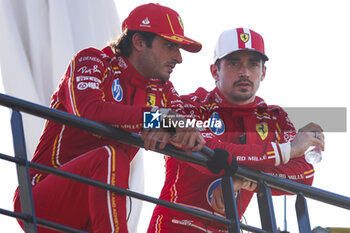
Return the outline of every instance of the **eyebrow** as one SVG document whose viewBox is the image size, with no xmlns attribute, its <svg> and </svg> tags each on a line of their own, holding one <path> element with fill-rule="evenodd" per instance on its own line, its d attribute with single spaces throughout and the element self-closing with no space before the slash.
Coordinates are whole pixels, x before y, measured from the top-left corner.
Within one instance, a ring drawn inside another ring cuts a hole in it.
<svg viewBox="0 0 350 233">
<path fill-rule="evenodd" d="M 237 57 L 229 57 L 225 59 L 228 61 L 240 61 L 241 59 Z M 249 58 L 248 60 L 251 62 L 259 62 L 262 60 L 259 58 Z"/>
</svg>

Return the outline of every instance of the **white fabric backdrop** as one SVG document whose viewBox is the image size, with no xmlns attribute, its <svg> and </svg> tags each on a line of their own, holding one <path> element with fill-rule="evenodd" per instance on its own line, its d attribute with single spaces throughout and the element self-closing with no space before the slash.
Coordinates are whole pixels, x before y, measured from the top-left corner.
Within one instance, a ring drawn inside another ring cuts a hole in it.
<svg viewBox="0 0 350 233">
<path fill-rule="evenodd" d="M 37 0 L 33 1 L 13 0 L 0 0 L 0 62 L 4 88 L 6 94 L 47 106 L 50 102 L 50 97 L 55 89 L 69 62 L 76 52 L 87 47 L 103 48 L 109 40 L 117 36 L 120 32 L 120 20 L 113 0 Z M 42 131 L 44 120 L 27 114 L 23 114 L 27 152 L 29 158 L 32 156 Z M 143 161 L 142 156 L 136 156 L 131 171 L 130 188 L 136 191 L 143 192 Z M 136 232 L 138 220 L 142 203 L 134 199 L 132 205 L 133 210 L 129 222 L 129 232 Z"/>
</svg>

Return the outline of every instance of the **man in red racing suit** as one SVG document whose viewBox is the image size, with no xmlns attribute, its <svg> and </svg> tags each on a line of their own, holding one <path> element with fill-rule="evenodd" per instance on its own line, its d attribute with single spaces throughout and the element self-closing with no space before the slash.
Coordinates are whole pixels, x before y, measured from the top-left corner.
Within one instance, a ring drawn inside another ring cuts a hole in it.
<svg viewBox="0 0 350 233">
<path fill-rule="evenodd" d="M 261 48 L 262 54 L 239 47 L 235 50 L 231 51 L 221 58 L 221 72 L 238 70 L 243 73 L 242 68 L 247 70 L 237 79 L 245 81 L 237 81 L 230 85 L 222 86 L 222 79 L 217 79 L 216 88 L 210 92 L 200 87 L 195 93 L 182 97 L 187 114 L 196 119 L 204 121 L 210 119 L 209 127 L 204 130 L 202 134 L 206 140 L 206 145 L 211 148 L 222 148 L 227 150 L 231 157 L 227 160 L 231 162 L 233 155 L 241 165 L 308 185 L 312 184 L 314 172 L 313 166 L 305 162 L 303 152 L 314 142 L 322 147 L 322 140 L 314 139 L 313 133 L 308 132 L 296 134 L 293 124 L 289 121 L 287 113 L 280 107 L 267 105 L 264 100 L 254 94 L 258 85 L 254 83 L 254 73 L 260 74 L 265 56 Z M 177 160 L 166 156 L 166 173 L 165 182 L 160 195 L 161 199 L 198 209 L 213 214 L 222 215 L 224 209 L 219 211 L 213 205 L 214 191 L 219 188 L 221 180 L 218 176 L 213 175 L 205 168 Z M 148 229 L 148 233 L 161 232 L 227 232 L 227 226 L 160 206 L 156 206 Z M 237 199 L 239 218 L 243 215 L 251 199 L 254 192 L 242 189 Z M 235 29 L 229 33 L 249 33 L 249 38 L 256 40 L 262 37 L 250 29 Z M 316 124 L 310 124 L 301 131 L 307 131 L 312 128 L 316 130 L 321 130 Z M 226 93 L 240 92 L 241 96 L 232 98 Z M 244 99 L 244 94 L 250 90 L 249 88 L 253 89 L 253 94 Z M 274 195 L 288 194 L 277 190 L 271 190 Z M 222 123 L 219 127 L 214 125 L 218 121 Z M 229 81 L 228 75 L 222 78 Z"/>
<path fill-rule="evenodd" d="M 201 48 L 200 44 L 185 37 L 176 12 L 169 8 L 156 4 L 146 4 L 135 9 L 124 22 L 122 40 L 126 41 L 129 35 L 132 39 L 129 46 L 133 46 L 131 52 L 126 56 L 122 56 L 114 51 L 112 45 L 106 47 L 102 51 L 94 48 L 83 49 L 72 60 L 56 91 L 52 97 L 50 107 L 92 120 L 112 125 L 125 130 L 135 132 L 140 132 L 143 120 L 143 112 L 161 108 L 170 108 L 174 110 L 183 111 L 183 104 L 169 79 L 170 73 L 177 63 L 181 63 L 180 45 L 183 44 L 183 48 L 191 52 L 198 52 Z M 40 218 L 95 233 L 118 232 L 128 232 L 126 221 L 126 201 L 125 196 L 39 171 L 30 168 L 30 174 L 36 215 Z M 129 170 L 129 165 L 139 148 L 120 143 L 88 132 L 50 121 L 47 121 L 32 161 L 123 188 L 128 188 Z M 140 22 L 134 22 L 136 17 L 144 19 L 148 17 L 150 21 L 149 26 L 156 23 L 148 32 L 139 27 Z M 177 41 L 165 39 L 158 32 L 164 33 L 164 30 L 177 33 Z M 14 207 L 16 212 L 21 212 L 19 193 L 17 189 L 14 199 Z M 155 62 L 146 65 L 137 60 L 141 56 L 147 60 L 158 59 L 159 64 Z M 40 226 L 37 232 L 58 232 Z M 202 136 L 197 132 L 196 140 Z M 151 46 L 145 45 L 149 42 Z"/>
</svg>

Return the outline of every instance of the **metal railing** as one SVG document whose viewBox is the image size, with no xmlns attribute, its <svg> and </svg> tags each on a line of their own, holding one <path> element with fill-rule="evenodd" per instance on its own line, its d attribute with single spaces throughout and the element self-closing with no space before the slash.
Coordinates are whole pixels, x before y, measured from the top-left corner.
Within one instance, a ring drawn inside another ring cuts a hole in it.
<svg viewBox="0 0 350 233">
<path fill-rule="evenodd" d="M 295 204 L 299 229 L 299 232 L 306 233 L 311 233 L 311 228 L 306 201 L 305 197 L 350 210 L 350 198 L 309 186 L 261 172 L 250 169 L 239 165 L 236 174 L 258 183 L 257 197 L 262 228 L 259 228 L 241 223 L 238 218 L 238 214 L 233 187 L 233 182 L 231 177 L 222 177 L 222 184 L 226 217 L 222 217 L 198 210 L 145 195 L 67 172 L 40 164 L 28 161 L 26 153 L 22 119 L 20 112 L 28 113 L 40 117 L 94 133 L 106 137 L 117 140 L 123 143 L 139 147 L 143 147 L 143 142 L 138 134 L 126 132 L 108 125 L 103 124 L 75 116 L 68 113 L 49 108 L 3 94 L 0 94 L 0 104 L 13 109 L 11 120 L 15 157 L 0 153 L 0 158 L 12 162 L 16 163 L 22 209 L 22 213 L 14 212 L 6 210 L 0 208 L 0 213 L 12 217 L 23 220 L 25 232 L 30 233 L 37 232 L 37 225 L 55 229 L 65 232 L 83 233 L 84 231 L 65 226 L 36 217 L 34 207 L 29 175 L 29 168 L 32 168 L 87 184 L 114 192 L 119 194 L 128 196 L 170 208 L 199 217 L 227 225 L 228 233 L 237 233 L 241 230 L 246 230 L 252 232 L 265 233 L 269 232 L 274 233 L 278 232 L 276 224 L 271 192 L 270 188 L 274 188 L 298 195 Z M 190 156 L 184 152 L 176 148 L 171 145 L 167 145 L 164 149 L 155 151 L 181 160 L 206 167 L 208 162 L 212 157 L 214 152 L 206 147 L 199 153 L 194 153 Z"/>
</svg>

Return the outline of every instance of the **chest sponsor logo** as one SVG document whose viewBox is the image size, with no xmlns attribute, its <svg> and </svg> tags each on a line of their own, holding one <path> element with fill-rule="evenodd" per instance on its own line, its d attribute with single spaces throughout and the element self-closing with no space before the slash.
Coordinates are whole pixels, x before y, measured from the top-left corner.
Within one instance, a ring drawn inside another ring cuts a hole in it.
<svg viewBox="0 0 350 233">
<path fill-rule="evenodd" d="M 268 127 L 267 123 L 263 122 L 256 125 L 256 130 L 258 134 L 259 134 L 262 140 L 265 140 L 268 135 Z"/>
<path fill-rule="evenodd" d="M 92 81 L 97 83 L 101 83 L 101 80 L 95 77 L 91 76 L 77 76 L 76 79 L 77 82 L 86 81 Z"/>
<path fill-rule="evenodd" d="M 147 98 L 147 102 L 146 105 L 149 106 L 155 106 L 156 102 L 156 96 L 153 94 L 148 94 Z"/>
<path fill-rule="evenodd" d="M 210 125 L 209 128 L 215 135 L 222 135 L 225 131 L 225 126 L 224 122 L 220 119 L 219 114 L 216 112 L 215 112 L 211 115 L 210 120 L 210 121 L 215 122 L 219 121 L 220 122 L 222 123 L 220 124 Z M 220 125 L 220 127 L 216 127 L 219 125 Z"/>
<path fill-rule="evenodd" d="M 118 64 L 121 68 L 126 69 L 128 66 L 122 57 L 118 57 Z"/>
<path fill-rule="evenodd" d="M 100 73 L 102 72 L 98 69 L 98 65 L 95 65 L 91 68 L 86 67 L 88 66 L 84 66 L 78 69 L 78 72 L 82 74 L 89 74 Z"/>
<path fill-rule="evenodd" d="M 78 82 L 77 89 L 80 90 L 84 90 L 88 88 L 95 89 L 99 89 L 99 83 L 93 82 L 80 82 L 79 84 Z"/>
<path fill-rule="evenodd" d="M 79 62 L 90 61 L 96 62 L 101 64 L 102 66 L 103 64 L 103 63 L 99 58 L 90 56 L 85 56 L 87 57 L 82 57 L 78 59 Z"/>
<path fill-rule="evenodd" d="M 123 90 L 120 84 L 119 79 L 115 79 L 113 82 L 112 87 L 112 94 L 114 99 L 118 102 L 120 102 L 123 98 Z"/>
<path fill-rule="evenodd" d="M 221 185 L 221 178 L 214 180 L 209 186 L 207 190 L 207 196 L 206 194 L 208 204 L 211 205 L 213 198 L 213 191 Z"/>
</svg>

